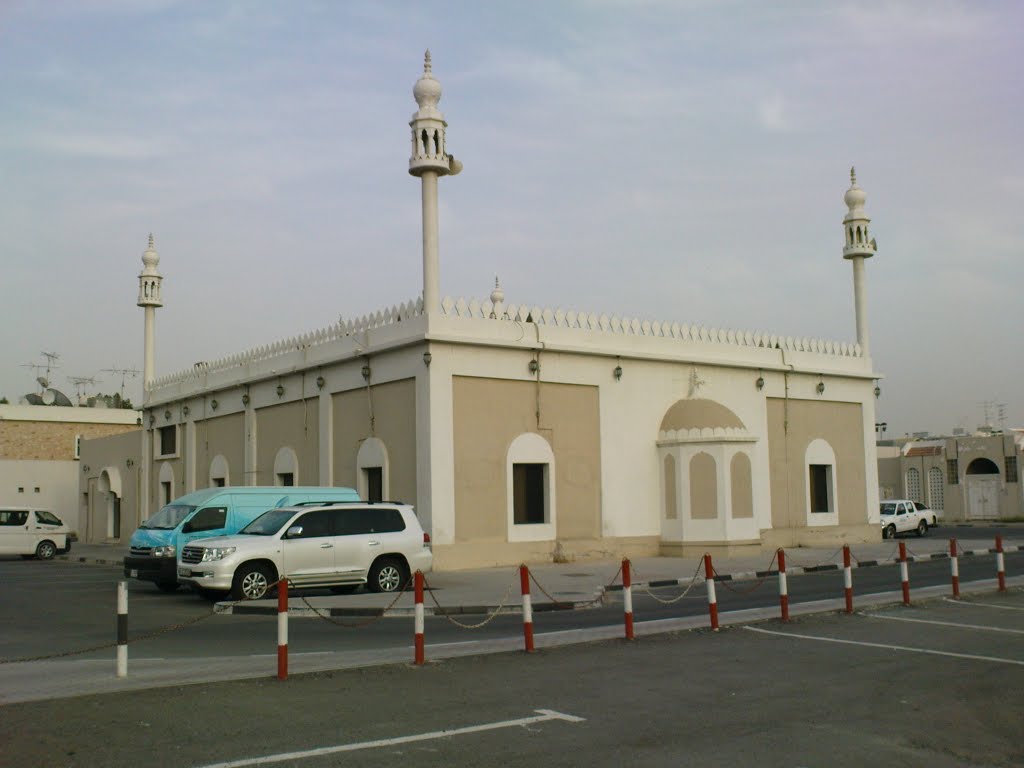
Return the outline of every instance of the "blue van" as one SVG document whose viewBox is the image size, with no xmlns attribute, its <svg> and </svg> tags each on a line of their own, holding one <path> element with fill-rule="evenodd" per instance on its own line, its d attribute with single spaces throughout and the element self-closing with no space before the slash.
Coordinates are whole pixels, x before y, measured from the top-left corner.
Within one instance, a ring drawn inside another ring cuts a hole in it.
<svg viewBox="0 0 1024 768">
<path fill-rule="evenodd" d="M 237 487 L 216 487 L 193 492 L 172 501 L 143 523 L 130 538 L 130 554 L 124 558 L 124 577 L 154 582 L 161 591 L 173 592 L 177 589 L 176 554 L 188 542 L 194 539 L 233 534 L 269 509 L 303 504 L 361 500 L 357 492 L 350 488 L 274 486 L 270 487 L 241 486 Z"/>
</svg>

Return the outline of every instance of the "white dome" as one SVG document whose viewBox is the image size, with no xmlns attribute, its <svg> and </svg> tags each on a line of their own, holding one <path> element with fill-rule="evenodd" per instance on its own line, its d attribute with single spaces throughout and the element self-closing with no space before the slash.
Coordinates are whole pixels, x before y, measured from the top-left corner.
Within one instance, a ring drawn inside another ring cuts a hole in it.
<svg viewBox="0 0 1024 768">
<path fill-rule="evenodd" d="M 433 77 L 430 53 L 428 49 L 425 54 L 424 73 L 414 86 L 413 93 L 415 100 L 421 109 L 435 107 L 440 100 L 442 92 L 441 85 L 437 79 Z"/>
<path fill-rule="evenodd" d="M 851 186 L 846 192 L 844 196 L 844 201 L 851 211 L 857 208 L 863 208 L 866 200 L 866 194 L 857 184 L 856 180 L 855 169 L 851 167 Z"/>
</svg>

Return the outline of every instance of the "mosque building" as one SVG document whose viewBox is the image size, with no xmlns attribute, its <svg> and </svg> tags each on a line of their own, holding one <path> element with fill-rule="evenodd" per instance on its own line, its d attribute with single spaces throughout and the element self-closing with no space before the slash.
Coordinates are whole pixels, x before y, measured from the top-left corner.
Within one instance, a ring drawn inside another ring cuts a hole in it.
<svg viewBox="0 0 1024 768">
<path fill-rule="evenodd" d="M 874 431 L 877 378 L 869 353 L 864 264 L 877 250 L 855 174 L 845 195 L 842 256 L 853 265 L 856 343 L 727 330 L 506 303 L 499 283 L 484 301 L 441 298 L 438 238 L 438 180 L 462 170 L 447 147 L 440 82 L 433 76 L 429 52 L 413 93 L 419 109 L 412 115 L 409 173 L 421 182 L 424 283 L 421 297 L 371 314 L 169 375 L 155 377 L 155 311 L 162 306 L 159 258 L 152 238 L 143 258 L 138 304 L 145 309 L 145 387 L 136 508 L 141 521 L 181 494 L 209 486 L 286 485 L 352 486 L 368 499 L 411 502 L 432 540 L 437 569 L 620 556 L 694 554 L 713 548 L 800 546 L 877 540 L 879 507 Z"/>
</svg>

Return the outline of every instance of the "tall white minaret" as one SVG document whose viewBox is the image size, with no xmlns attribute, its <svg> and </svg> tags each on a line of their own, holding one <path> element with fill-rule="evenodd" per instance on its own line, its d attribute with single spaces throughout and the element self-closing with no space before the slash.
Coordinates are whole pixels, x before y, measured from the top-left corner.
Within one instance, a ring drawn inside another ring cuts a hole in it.
<svg viewBox="0 0 1024 768">
<path fill-rule="evenodd" d="M 145 318 L 143 391 L 143 402 L 147 401 L 151 383 L 154 377 L 155 317 L 156 308 L 162 306 L 161 289 L 162 277 L 157 268 L 159 256 L 155 248 L 153 235 L 149 234 L 148 247 L 142 256 L 144 267 L 139 276 L 139 292 L 137 305 L 144 308 Z"/>
<path fill-rule="evenodd" d="M 438 230 L 438 193 L 437 181 L 439 176 L 456 174 L 461 171 L 463 165 L 447 152 L 445 134 L 447 124 L 437 106 L 441 96 L 441 85 L 432 75 L 431 55 L 428 49 L 425 54 L 424 72 L 414 86 L 413 93 L 419 108 L 410 121 L 412 136 L 412 153 L 409 164 L 409 174 L 421 178 L 422 194 L 423 269 L 423 304 L 425 313 L 437 312 L 440 305 Z"/>
<path fill-rule="evenodd" d="M 869 234 L 868 225 L 870 220 L 864 209 L 866 194 L 857 184 L 855 170 L 851 167 L 851 185 L 845 194 L 844 200 L 850 210 L 843 219 L 846 240 L 843 250 L 844 258 L 852 261 L 853 267 L 857 340 L 864 358 L 870 358 L 864 266 L 865 259 L 872 257 L 877 249 L 876 241 Z"/>
</svg>

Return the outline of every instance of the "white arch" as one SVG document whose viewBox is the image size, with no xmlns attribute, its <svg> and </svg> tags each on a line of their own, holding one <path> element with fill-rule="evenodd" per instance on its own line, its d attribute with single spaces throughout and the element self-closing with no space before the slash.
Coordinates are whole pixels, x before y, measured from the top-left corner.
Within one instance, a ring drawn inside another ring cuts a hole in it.
<svg viewBox="0 0 1024 768">
<path fill-rule="evenodd" d="M 280 485 L 280 476 L 284 474 L 292 474 L 293 485 L 299 485 L 298 463 L 295 450 L 288 446 L 282 446 L 278 451 L 275 457 L 274 464 L 274 485 Z"/>
<path fill-rule="evenodd" d="M 162 488 L 165 483 L 168 484 L 169 491 L 167 501 L 174 500 L 178 495 L 176 490 L 174 473 L 170 462 L 165 461 L 161 463 L 161 467 L 159 475 L 159 482 Z M 158 507 L 164 505 L 165 501 L 161 496 Z"/>
<path fill-rule="evenodd" d="M 383 441 L 375 437 L 369 437 L 364 440 L 359 449 L 356 459 L 356 468 L 357 488 L 360 498 L 367 499 L 369 489 L 365 470 L 369 468 L 380 468 L 382 476 L 382 494 L 384 501 L 390 498 L 389 456 L 387 448 Z"/>
<path fill-rule="evenodd" d="M 231 485 L 230 480 L 229 464 L 223 455 L 218 454 L 211 462 L 209 472 L 210 484 L 212 488 L 218 484 L 214 482 L 217 478 L 223 480 L 222 486 L 227 486 Z"/>
<path fill-rule="evenodd" d="M 542 436 L 536 433 L 522 433 L 512 441 L 507 452 L 506 461 L 506 495 L 508 539 L 510 542 L 555 540 L 556 533 L 555 457 L 550 445 Z M 517 525 L 514 519 L 514 464 L 544 464 L 545 523 Z"/>
<path fill-rule="evenodd" d="M 817 438 L 808 445 L 805 453 L 804 468 L 804 490 L 806 502 L 806 518 L 808 526 L 817 526 L 838 525 L 839 520 L 838 509 L 838 500 L 836 476 L 837 472 L 835 453 L 831 445 L 825 439 Z M 826 480 L 826 486 L 828 497 L 828 512 L 812 512 L 810 486 L 812 465 L 825 466 Z"/>
<path fill-rule="evenodd" d="M 103 468 L 100 473 L 97 483 L 97 489 L 103 492 L 112 493 L 118 497 L 122 497 L 122 482 L 119 468 L 109 466 Z"/>
</svg>

